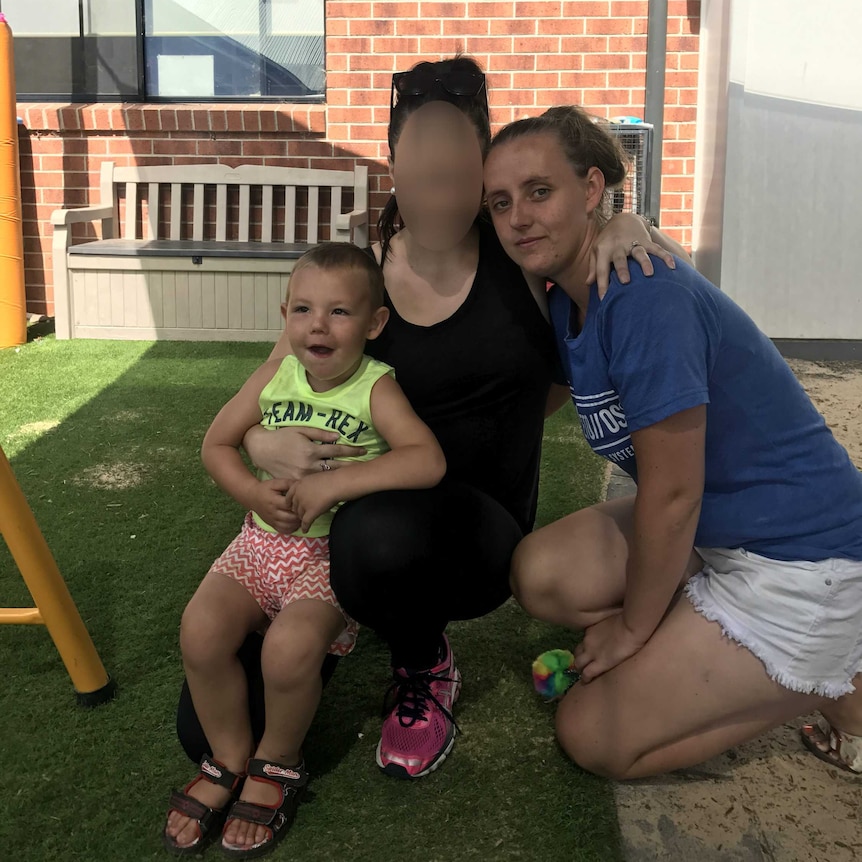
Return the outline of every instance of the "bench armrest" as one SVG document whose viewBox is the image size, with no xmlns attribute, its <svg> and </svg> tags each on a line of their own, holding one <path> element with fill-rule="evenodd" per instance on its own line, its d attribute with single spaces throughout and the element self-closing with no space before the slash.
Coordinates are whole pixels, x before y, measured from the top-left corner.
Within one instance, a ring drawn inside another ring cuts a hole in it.
<svg viewBox="0 0 862 862">
<path fill-rule="evenodd" d="M 336 218 L 335 224 L 334 239 L 342 241 L 353 242 L 361 248 L 368 246 L 369 234 L 368 213 L 367 209 L 356 209 L 349 213 L 339 214 Z"/>
<path fill-rule="evenodd" d="M 350 230 L 359 225 L 366 223 L 368 218 L 368 211 L 364 209 L 362 210 L 354 210 L 349 213 L 339 214 L 336 219 L 336 226 L 339 231 L 344 230 Z"/>
<path fill-rule="evenodd" d="M 102 219 L 110 219 L 113 215 L 113 207 L 110 205 L 92 205 L 87 207 L 68 209 L 59 209 L 54 211 L 51 215 L 51 224 L 56 225 L 67 226 L 74 223 L 81 223 L 94 221 Z"/>
</svg>

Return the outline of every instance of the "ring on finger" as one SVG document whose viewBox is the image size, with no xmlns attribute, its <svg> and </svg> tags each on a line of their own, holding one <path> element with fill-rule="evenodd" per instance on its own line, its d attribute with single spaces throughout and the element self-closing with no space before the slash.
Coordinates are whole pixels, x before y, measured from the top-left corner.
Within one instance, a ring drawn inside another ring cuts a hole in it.
<svg viewBox="0 0 862 862">
<path fill-rule="evenodd" d="M 630 253 L 634 251 L 635 248 L 641 245 L 641 243 L 637 240 L 635 240 L 631 242 L 630 247 Z"/>
<path fill-rule="evenodd" d="M 320 465 L 322 471 L 329 471 L 332 469 L 329 463 L 329 459 L 323 459 Z"/>
</svg>

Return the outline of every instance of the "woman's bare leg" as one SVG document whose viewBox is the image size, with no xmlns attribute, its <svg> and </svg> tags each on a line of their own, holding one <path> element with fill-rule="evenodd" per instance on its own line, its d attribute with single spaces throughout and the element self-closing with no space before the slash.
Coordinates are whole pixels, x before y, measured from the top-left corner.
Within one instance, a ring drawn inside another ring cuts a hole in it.
<svg viewBox="0 0 862 862">
<path fill-rule="evenodd" d="M 834 701 L 826 701 L 820 710 L 825 719 L 836 729 L 855 736 L 862 736 L 862 673 L 855 675 L 853 682 L 856 690 Z"/>
<path fill-rule="evenodd" d="M 853 682 L 856 690 L 834 701 L 825 701 L 820 711 L 830 728 L 838 734 L 841 741 L 836 748 L 832 748 L 832 735 L 828 730 L 824 732 L 819 723 L 804 725 L 801 732 L 805 740 L 816 747 L 828 760 L 838 766 L 847 766 L 858 773 L 860 766 L 856 753 L 859 749 L 858 743 L 847 739 L 847 736 L 862 737 L 862 672 L 854 677 Z"/>
<path fill-rule="evenodd" d="M 699 614 L 685 597 L 680 597 L 646 645 L 634 656 L 587 685 L 577 684 L 566 696 L 557 714 L 557 734 L 566 753 L 584 769 L 619 779 L 645 777 L 697 764 L 795 717 L 821 707 L 825 698 L 789 691 L 771 680 L 761 662 L 750 652 L 722 634 L 720 626 Z"/>
<path fill-rule="evenodd" d="M 638 654 L 587 685 L 577 684 L 557 710 L 557 731 L 563 749 L 585 769 L 616 778 L 641 777 L 693 765 L 827 702 L 821 697 L 791 692 L 770 680 L 761 662 L 752 653 L 722 635 L 720 627 L 697 613 L 686 598 L 679 596 L 651 639 Z M 512 569 L 512 591 L 527 611 L 539 618 L 580 631 L 619 611 L 625 594 L 626 565 L 632 533 L 634 497 L 626 497 L 579 511 L 526 537 L 515 552 Z M 680 587 L 702 567 L 700 559 L 694 551 L 685 572 L 680 573 Z"/>
<path fill-rule="evenodd" d="M 633 532 L 634 496 L 602 503 L 574 513 L 528 535 L 519 544 L 512 559 L 511 584 L 514 596 L 531 616 L 580 631 L 619 611 L 624 597 L 629 543 Z M 694 551 L 687 570 L 680 573 L 680 586 L 702 568 L 702 562 Z"/>
</svg>

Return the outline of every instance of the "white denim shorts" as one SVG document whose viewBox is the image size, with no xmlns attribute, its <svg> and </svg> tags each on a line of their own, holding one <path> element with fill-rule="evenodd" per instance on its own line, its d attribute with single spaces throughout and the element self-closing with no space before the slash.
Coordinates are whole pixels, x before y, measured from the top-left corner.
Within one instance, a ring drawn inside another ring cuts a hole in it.
<svg viewBox="0 0 862 862">
<path fill-rule="evenodd" d="M 830 559 L 818 562 L 776 561 L 742 549 L 695 548 L 704 561 L 704 568 L 687 583 L 686 593 L 696 610 L 708 619 L 719 623 L 725 635 L 747 648 L 762 662 L 771 678 L 788 689 L 835 698 L 854 691 L 852 678 L 862 670 L 862 563 L 843 559 Z"/>
</svg>

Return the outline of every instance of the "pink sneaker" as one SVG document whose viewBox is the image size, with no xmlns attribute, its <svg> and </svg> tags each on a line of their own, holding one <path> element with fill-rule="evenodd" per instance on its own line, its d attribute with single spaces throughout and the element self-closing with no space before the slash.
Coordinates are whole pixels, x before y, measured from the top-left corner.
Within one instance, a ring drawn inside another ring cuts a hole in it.
<svg viewBox="0 0 862 862">
<path fill-rule="evenodd" d="M 435 770 L 453 748 L 457 727 L 451 711 L 460 693 L 461 677 L 455 665 L 448 639 L 444 638 L 446 655 L 440 663 L 426 671 L 410 672 L 402 668 L 394 668 L 394 681 L 387 694 L 387 702 L 394 693 L 394 704 L 384 719 L 381 738 L 376 754 L 376 762 L 386 774 L 403 779 L 414 779 L 422 777 Z"/>
</svg>

